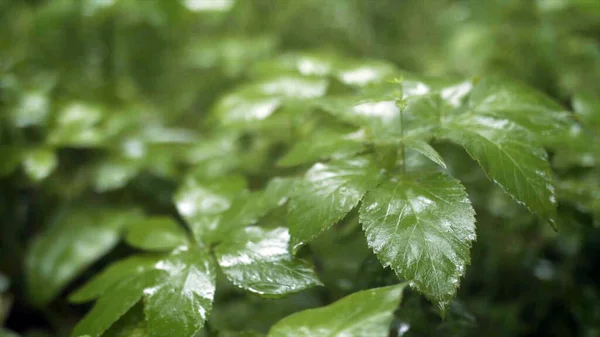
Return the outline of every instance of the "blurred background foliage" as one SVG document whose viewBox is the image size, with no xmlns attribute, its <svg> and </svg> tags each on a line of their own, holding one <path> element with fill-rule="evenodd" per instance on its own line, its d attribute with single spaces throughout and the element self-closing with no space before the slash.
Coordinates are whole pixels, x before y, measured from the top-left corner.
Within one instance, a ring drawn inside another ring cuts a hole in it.
<svg viewBox="0 0 600 337">
<path fill-rule="evenodd" d="M 552 96 L 573 112 L 580 123 L 569 132 L 573 139 L 550 146 L 556 176 L 562 222 L 559 234 L 542 225 L 487 180 L 463 151 L 438 143 L 453 171 L 468 187 L 478 214 L 478 240 L 472 250 L 473 263 L 445 320 L 420 295 L 410 292 L 396 315 L 392 336 L 600 336 L 600 189 L 600 2 L 592 0 L 507 0 L 503 1 L 397 0 L 0 0 L 0 288 L 0 323 L 6 327 L 0 336 L 12 336 L 12 330 L 24 336 L 66 336 L 87 308 L 66 304 L 65 293 L 56 296 L 50 292 L 63 290 L 69 277 L 50 285 L 25 277 L 44 273 L 29 271 L 31 249 L 53 254 L 44 242 L 55 242 L 51 229 L 66 218 L 75 228 L 132 215 L 130 210 L 178 216 L 171 199 L 186 174 L 214 177 L 232 171 L 248 176 L 250 186 L 258 186 L 279 173 L 272 167 L 288 134 L 268 134 L 262 137 L 241 128 L 215 128 L 214 111 L 219 109 L 218 98 L 251 76 L 261 76 L 261 65 L 283 52 L 303 50 L 388 61 L 399 68 L 422 75 L 463 78 L 500 74 L 521 80 Z M 356 214 L 312 244 L 312 255 L 327 289 L 311 290 L 276 302 L 244 294 L 221 279 L 213 314 L 201 336 L 214 336 L 218 331 L 265 330 L 278 319 L 297 310 L 324 305 L 356 290 L 398 282 L 392 272 L 382 269 L 356 230 Z M 85 270 L 74 282 L 80 284 L 109 262 L 131 253 L 131 248 L 108 239 L 104 258 L 97 262 L 77 256 L 77 251 L 61 250 L 55 258 L 68 261 L 73 275 Z M 143 328 L 135 327 L 142 312 L 137 307 L 109 331 L 107 336 L 144 336 Z M 71 232 L 78 241 L 95 234 L 84 230 Z M 279 221 L 283 214 L 269 214 L 267 221 Z M 27 289 L 28 282 L 40 288 L 32 295 Z"/>
</svg>

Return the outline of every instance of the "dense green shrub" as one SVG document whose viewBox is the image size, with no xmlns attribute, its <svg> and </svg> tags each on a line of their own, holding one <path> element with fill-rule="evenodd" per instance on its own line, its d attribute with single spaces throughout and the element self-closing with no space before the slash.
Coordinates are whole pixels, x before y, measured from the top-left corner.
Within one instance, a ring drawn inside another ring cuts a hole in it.
<svg viewBox="0 0 600 337">
<path fill-rule="evenodd" d="M 584 0 L 493 1 L 243 0 L 84 0 L 20 1 L 0 0 L 0 166 L 1 186 L 0 323 L 6 323 L 2 335 L 45 336 L 594 336 L 600 335 L 600 275 L 596 269 L 600 258 L 600 5 Z"/>
</svg>

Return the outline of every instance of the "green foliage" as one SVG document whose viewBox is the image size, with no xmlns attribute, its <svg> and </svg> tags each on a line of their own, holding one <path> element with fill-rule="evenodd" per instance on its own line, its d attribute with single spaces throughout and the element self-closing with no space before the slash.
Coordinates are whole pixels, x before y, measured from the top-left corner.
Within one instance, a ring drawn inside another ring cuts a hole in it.
<svg viewBox="0 0 600 337">
<path fill-rule="evenodd" d="M 388 287 L 366 290 L 352 294 L 326 307 L 303 311 L 287 317 L 273 326 L 268 335 L 269 337 L 292 336 L 352 336 L 363 337 L 377 335 L 385 336 L 393 317 L 392 312 L 397 306 L 402 294 L 403 284 Z"/>
<path fill-rule="evenodd" d="M 89 336 L 211 337 L 220 336 L 507 336 L 531 335 L 598 336 L 600 292 L 597 272 L 600 213 L 600 80 L 600 10 L 586 1 L 381 0 L 275 1 L 212 0 L 0 1 L 0 83 L 0 231 L 0 327 L 0 335 Z M 18 320 L 31 320 L 31 326 L 21 326 Z"/>
</svg>

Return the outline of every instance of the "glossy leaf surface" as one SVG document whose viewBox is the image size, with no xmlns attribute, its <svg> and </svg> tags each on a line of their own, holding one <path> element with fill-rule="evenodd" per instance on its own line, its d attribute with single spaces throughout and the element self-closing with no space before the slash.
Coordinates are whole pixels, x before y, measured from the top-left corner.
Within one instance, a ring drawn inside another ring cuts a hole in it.
<svg viewBox="0 0 600 337">
<path fill-rule="evenodd" d="M 474 212 L 463 186 L 457 181 L 441 173 L 409 175 L 392 179 L 366 195 L 360 210 L 360 221 L 366 234 L 368 244 L 378 257 L 384 266 L 390 266 L 398 275 L 410 281 L 410 285 L 434 302 L 444 311 L 455 294 L 467 266 L 470 262 L 470 246 L 475 237 L 475 223 Z"/>
<path fill-rule="evenodd" d="M 115 262 L 94 277 L 85 284 L 70 295 L 69 300 L 76 303 L 91 301 L 103 295 L 122 280 L 130 278 L 141 277 L 149 271 L 153 270 L 156 264 L 164 255 L 149 255 L 137 255 Z"/>
<path fill-rule="evenodd" d="M 393 318 L 393 312 L 401 300 L 404 284 L 361 291 L 350 295 L 328 306 L 320 308 L 305 310 L 287 317 L 275 324 L 269 332 L 268 337 L 344 337 L 348 336 L 359 337 L 386 337 Z"/>
<path fill-rule="evenodd" d="M 367 157 L 358 157 L 329 162 L 325 164 L 317 163 L 307 172 L 304 178 L 299 184 L 297 189 L 289 204 L 289 226 L 292 237 L 291 244 L 294 251 L 302 244 L 308 242 L 320 233 L 338 221 L 356 206 L 368 189 L 372 188 L 379 182 L 379 171 L 371 159 Z"/>
<path fill-rule="evenodd" d="M 478 82 L 474 87 L 470 95 L 469 104 L 470 110 L 478 114 L 483 114 L 493 116 L 500 119 L 505 118 L 510 120 L 540 135 L 555 133 L 568 126 L 568 114 L 560 105 L 549 98 L 529 87 L 513 82 L 501 78 L 489 77 Z"/>
<path fill-rule="evenodd" d="M 290 237 L 287 229 L 280 227 L 270 230 L 265 230 L 258 227 L 247 227 L 232 238 L 217 247 L 215 253 L 221 269 L 229 280 L 238 287 L 265 297 L 279 297 L 321 284 L 311 265 L 307 262 L 293 257 L 289 251 L 289 243 Z"/>
<path fill-rule="evenodd" d="M 150 337 L 168 337 L 172 336 L 191 337 L 202 327 L 211 309 L 215 291 L 216 273 L 214 263 L 208 253 L 194 248 L 182 248 L 155 265 L 156 269 L 167 274 L 156 283 L 144 290 L 144 310 Z"/>
<path fill-rule="evenodd" d="M 524 204 L 544 221 L 549 222 L 552 226 L 556 226 L 555 220 L 556 204 L 552 179 L 546 153 L 540 148 L 535 145 L 536 143 L 525 129 L 509 121 L 488 117 L 476 116 L 466 118 L 458 117 L 447 125 L 444 131 L 444 136 L 463 146 L 471 156 L 479 163 L 490 179 L 491 179 L 503 188 L 519 202 Z"/>
<path fill-rule="evenodd" d="M 142 298 L 145 289 L 157 283 L 163 276 L 162 272 L 154 268 L 143 273 L 122 279 L 113 286 L 99 298 L 90 312 L 75 326 L 72 337 L 78 337 L 82 335 L 88 335 L 92 337 L 99 337 L 114 323 L 118 320 Z"/>
</svg>

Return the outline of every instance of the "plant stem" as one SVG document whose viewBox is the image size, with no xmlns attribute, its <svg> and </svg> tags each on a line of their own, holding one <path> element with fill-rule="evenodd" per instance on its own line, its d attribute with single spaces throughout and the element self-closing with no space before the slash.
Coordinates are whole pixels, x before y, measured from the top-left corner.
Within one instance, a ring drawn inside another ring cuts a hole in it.
<svg viewBox="0 0 600 337">
<path fill-rule="evenodd" d="M 403 116 L 404 106 L 402 105 L 403 106 L 399 106 L 400 116 L 400 126 L 401 140 L 399 149 L 400 153 L 401 168 L 402 172 L 402 173 L 406 173 L 406 158 L 405 154 L 404 135 L 404 125 Z"/>
</svg>

